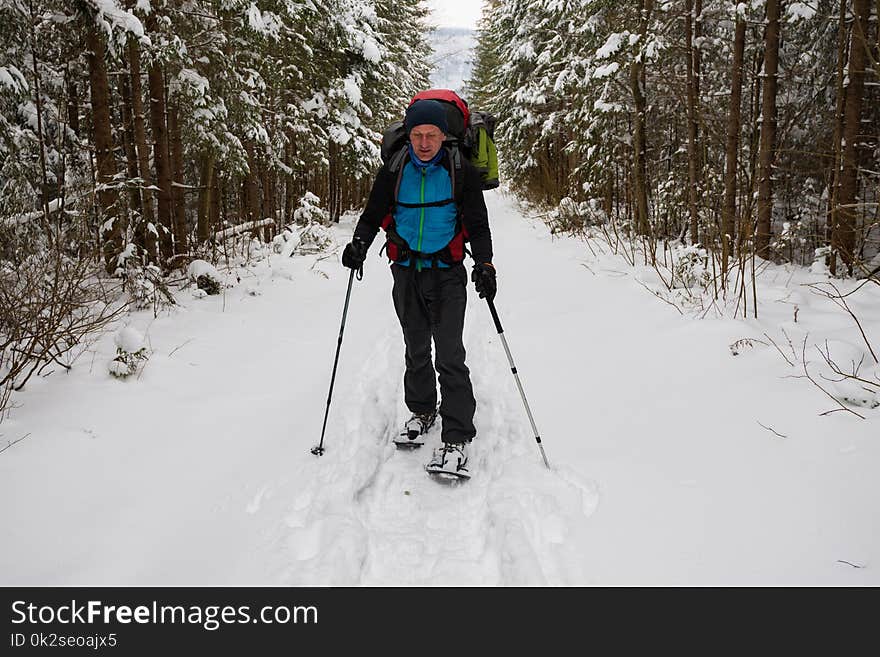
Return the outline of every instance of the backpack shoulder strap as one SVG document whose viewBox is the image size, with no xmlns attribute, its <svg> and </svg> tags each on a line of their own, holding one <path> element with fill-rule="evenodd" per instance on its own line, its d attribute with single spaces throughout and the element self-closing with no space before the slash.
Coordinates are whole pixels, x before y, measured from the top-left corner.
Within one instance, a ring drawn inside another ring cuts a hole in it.
<svg viewBox="0 0 880 657">
<path fill-rule="evenodd" d="M 401 183 L 404 167 L 409 155 L 409 148 L 405 146 L 398 150 L 389 161 L 388 168 L 391 173 L 395 174 L 395 183 L 393 191 L 392 203 L 396 206 L 399 196 L 399 190 Z"/>
<path fill-rule="evenodd" d="M 408 149 L 407 145 L 404 145 L 389 159 L 388 168 L 392 173 L 397 173 L 403 166 L 408 155 Z"/>
<path fill-rule="evenodd" d="M 453 198 L 458 209 L 460 212 L 463 200 L 464 174 L 461 151 L 456 143 L 447 148 L 449 156 L 449 169 L 452 185 Z"/>
<path fill-rule="evenodd" d="M 396 173 L 392 199 L 392 206 L 398 206 L 414 208 L 442 206 L 454 202 L 460 215 L 463 201 L 464 175 L 462 154 L 455 144 L 446 147 L 449 171 L 452 190 L 452 198 L 438 201 L 419 203 L 405 203 L 399 201 L 399 191 L 406 162 L 409 157 L 409 149 L 405 147 L 393 156 L 388 165 L 389 172 Z"/>
</svg>

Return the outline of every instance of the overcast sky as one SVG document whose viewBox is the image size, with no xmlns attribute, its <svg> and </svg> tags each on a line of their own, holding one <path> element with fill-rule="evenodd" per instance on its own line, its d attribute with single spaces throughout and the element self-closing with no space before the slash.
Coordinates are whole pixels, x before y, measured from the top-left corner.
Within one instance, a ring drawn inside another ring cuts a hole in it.
<svg viewBox="0 0 880 657">
<path fill-rule="evenodd" d="M 482 0 L 427 0 L 427 4 L 433 11 L 432 22 L 440 27 L 460 27 L 475 28 L 477 21 L 481 14 Z"/>
</svg>

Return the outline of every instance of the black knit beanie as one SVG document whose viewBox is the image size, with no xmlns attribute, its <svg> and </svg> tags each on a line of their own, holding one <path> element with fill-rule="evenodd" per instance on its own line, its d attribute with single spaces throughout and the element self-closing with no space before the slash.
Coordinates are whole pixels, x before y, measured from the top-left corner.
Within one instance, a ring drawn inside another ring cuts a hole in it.
<svg viewBox="0 0 880 657">
<path fill-rule="evenodd" d="M 438 127 L 445 135 L 448 131 L 448 127 L 445 108 L 439 101 L 428 99 L 418 100 L 407 108 L 405 118 L 405 126 L 408 134 L 415 126 L 429 124 Z"/>
</svg>

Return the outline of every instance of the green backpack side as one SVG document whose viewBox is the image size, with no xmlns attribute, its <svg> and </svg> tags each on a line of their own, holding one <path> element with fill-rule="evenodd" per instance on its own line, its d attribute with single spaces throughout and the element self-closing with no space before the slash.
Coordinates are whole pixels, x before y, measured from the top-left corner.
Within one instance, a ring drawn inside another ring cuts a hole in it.
<svg viewBox="0 0 880 657">
<path fill-rule="evenodd" d="M 493 189 L 499 186 L 499 179 L 497 151 L 494 141 L 494 129 L 497 121 L 493 115 L 481 112 L 471 111 L 470 116 L 470 124 L 468 128 L 468 137 L 469 147 L 466 151 L 468 158 L 480 172 L 482 177 L 484 190 Z"/>
</svg>

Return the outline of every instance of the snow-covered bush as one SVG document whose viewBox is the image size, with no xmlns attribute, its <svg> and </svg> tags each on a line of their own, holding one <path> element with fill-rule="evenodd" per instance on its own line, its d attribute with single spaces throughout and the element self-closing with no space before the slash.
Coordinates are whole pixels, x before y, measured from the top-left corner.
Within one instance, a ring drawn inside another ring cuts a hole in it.
<svg viewBox="0 0 880 657">
<path fill-rule="evenodd" d="M 561 200 L 556 208 L 549 213 L 548 220 L 552 233 L 560 232 L 579 233 L 583 231 L 585 227 L 601 225 L 606 219 L 605 214 L 598 199 L 591 199 L 586 201 L 578 202 L 569 197 L 565 197 Z"/>
<path fill-rule="evenodd" d="M 784 221 L 782 230 L 776 239 L 772 242 L 771 247 L 774 251 L 784 256 L 790 261 L 794 260 L 793 256 L 795 252 L 804 248 L 807 243 L 809 234 L 809 228 L 806 222 L 800 221 Z"/>
<path fill-rule="evenodd" d="M 139 365 L 148 359 L 147 347 L 144 342 L 144 337 L 137 331 L 130 327 L 124 327 L 114 336 L 114 342 L 117 348 L 117 356 L 109 363 L 108 370 L 111 375 L 117 378 L 125 378 L 137 372 Z"/>
<path fill-rule="evenodd" d="M 258 260 L 265 256 L 266 245 L 261 240 L 253 238 L 248 242 L 247 249 L 248 260 Z"/>
<path fill-rule="evenodd" d="M 300 232 L 300 244 L 297 250 L 301 253 L 317 253 L 332 248 L 335 242 L 331 229 L 327 226 L 317 223 L 306 225 Z"/>
<path fill-rule="evenodd" d="M 552 232 L 577 232 L 582 230 L 584 226 L 584 219 L 580 212 L 578 203 L 569 197 L 562 198 L 557 207 L 549 213 L 549 222 Z"/>
<path fill-rule="evenodd" d="M 826 261 L 831 252 L 831 246 L 824 246 L 816 249 L 815 248 L 813 262 L 810 268 L 811 273 L 818 274 L 831 275 Z"/>
<path fill-rule="evenodd" d="M 137 247 L 134 243 L 129 241 L 122 250 L 116 257 L 116 268 L 114 275 L 122 277 L 125 276 L 127 267 L 131 264 L 136 263 L 139 259 L 137 253 Z"/>
<path fill-rule="evenodd" d="M 299 229 L 295 226 L 291 225 L 284 228 L 273 240 L 273 251 L 283 256 L 291 256 L 301 243 L 301 238 Z"/>
<path fill-rule="evenodd" d="M 175 300 L 162 278 L 161 270 L 156 265 L 150 264 L 145 266 L 135 259 L 129 259 L 123 275 L 125 288 L 129 294 L 132 306 L 137 310 L 152 309 L 157 312 L 160 307 L 175 305 Z"/>
<path fill-rule="evenodd" d="M 207 295 L 218 295 L 225 285 L 225 281 L 222 275 L 211 264 L 204 260 L 194 260 L 188 265 L 187 274 L 190 280 L 196 283 L 198 289 L 203 290 Z"/>
<path fill-rule="evenodd" d="M 131 267 L 126 274 L 126 286 L 131 296 L 133 306 L 137 309 L 143 309 L 151 307 L 155 299 L 156 287 L 148 275 L 147 268 L 143 268 Z M 151 266 L 155 269 L 158 270 L 155 266 Z"/>
<path fill-rule="evenodd" d="M 711 273 L 706 267 L 707 251 L 694 245 L 676 245 L 672 250 L 673 265 L 672 270 L 672 288 L 683 288 L 704 287 L 711 283 Z"/>
<path fill-rule="evenodd" d="M 329 213 L 320 206 L 320 198 L 311 192 L 306 192 L 304 196 L 300 199 L 299 206 L 294 212 L 293 218 L 296 224 L 303 225 L 307 225 L 315 223 L 321 223 L 326 224 L 329 220 Z"/>
<path fill-rule="evenodd" d="M 276 252 L 291 255 L 295 252 L 304 253 L 318 253 L 333 247 L 335 243 L 332 232 L 329 226 L 329 213 L 320 206 L 320 199 L 311 192 L 307 192 L 300 200 L 300 206 L 294 213 L 294 220 L 297 225 L 285 228 L 281 235 L 275 239 L 274 248 Z"/>
</svg>

